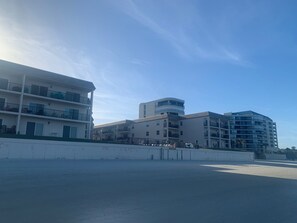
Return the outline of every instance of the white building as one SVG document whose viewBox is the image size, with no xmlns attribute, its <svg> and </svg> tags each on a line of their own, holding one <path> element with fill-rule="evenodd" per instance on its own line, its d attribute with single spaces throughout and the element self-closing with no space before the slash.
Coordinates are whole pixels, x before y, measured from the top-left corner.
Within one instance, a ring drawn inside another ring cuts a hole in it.
<svg viewBox="0 0 297 223">
<path fill-rule="evenodd" d="M 95 126 L 93 134 L 93 139 L 108 142 L 143 144 L 175 144 L 180 147 L 187 143 L 191 143 L 196 147 L 208 148 L 237 149 L 253 151 L 263 151 L 267 152 L 276 150 L 278 149 L 276 125 L 271 119 L 263 115 L 250 111 L 245 112 L 227 113 L 223 115 L 211 112 L 206 112 L 184 115 L 184 101 L 176 98 L 166 98 L 162 99 L 140 104 L 139 115 L 141 118 L 134 120 L 126 120 L 124 121 Z"/>
<path fill-rule="evenodd" d="M 184 100 L 179 99 L 175 98 L 163 98 L 161 99 L 152 101 L 144 103 L 139 104 L 139 119 L 143 118 L 166 114 L 180 115 L 180 116 L 185 114 L 184 109 Z"/>
<path fill-rule="evenodd" d="M 90 138 L 92 126 L 92 113 L 93 93 L 95 89 L 93 83 L 42 70 L 5 61 L 0 60 L 0 130 L 1 134 L 18 134 L 32 136 L 42 136 L 72 138 Z"/>
</svg>

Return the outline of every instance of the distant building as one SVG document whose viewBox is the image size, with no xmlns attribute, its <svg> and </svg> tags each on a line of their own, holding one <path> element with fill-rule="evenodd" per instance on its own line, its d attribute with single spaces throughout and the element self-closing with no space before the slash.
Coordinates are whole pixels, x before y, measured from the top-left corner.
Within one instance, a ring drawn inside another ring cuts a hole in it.
<svg viewBox="0 0 297 223">
<path fill-rule="evenodd" d="M 46 136 L 70 138 L 90 138 L 92 126 L 92 111 L 93 93 L 95 89 L 93 83 L 42 70 L 1 60 L 0 61 L 0 134 L 18 134 L 32 136 Z"/>
<path fill-rule="evenodd" d="M 163 98 L 161 99 L 144 103 L 139 104 L 139 118 L 145 118 L 160 115 L 168 114 L 177 115 L 181 116 L 185 114 L 184 109 L 184 100 L 179 99 L 175 98 Z"/>
<path fill-rule="evenodd" d="M 93 139 L 105 142 L 127 143 L 136 144 L 168 144 L 182 146 L 188 143 L 192 144 L 197 148 L 207 148 L 236 149 L 249 150 L 272 151 L 278 149 L 277 138 L 276 125 L 270 118 L 251 111 L 246 112 L 228 113 L 223 115 L 211 112 L 206 112 L 184 115 L 184 101 L 179 99 L 170 98 L 166 98 L 146 103 L 141 103 L 139 111 L 139 119 L 133 120 L 128 120 L 101 125 L 96 125 L 93 132 Z"/>
<path fill-rule="evenodd" d="M 231 137 L 232 148 L 241 148 L 249 150 L 253 150 L 255 149 L 268 151 L 272 151 L 278 149 L 278 144 L 276 124 L 273 120 L 266 116 L 257 113 L 252 111 L 242 111 L 244 112 L 226 113 L 225 112 L 225 116 L 229 117 L 230 121 Z"/>
</svg>

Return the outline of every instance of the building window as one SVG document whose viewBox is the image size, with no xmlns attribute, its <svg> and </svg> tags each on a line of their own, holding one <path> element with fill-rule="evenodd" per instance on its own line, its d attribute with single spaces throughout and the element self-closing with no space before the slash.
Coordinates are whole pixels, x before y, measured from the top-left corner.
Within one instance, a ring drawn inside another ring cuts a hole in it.
<svg viewBox="0 0 297 223">
<path fill-rule="evenodd" d="M 180 126 L 183 126 L 183 122 L 181 120 L 180 122 Z"/>
<path fill-rule="evenodd" d="M 146 127 L 149 127 L 149 124 L 147 124 Z"/>
<path fill-rule="evenodd" d="M 149 132 L 147 130 L 146 135 L 147 136 L 149 136 Z"/>
<path fill-rule="evenodd" d="M 155 124 L 158 126 L 161 124 L 158 122 Z"/>
<path fill-rule="evenodd" d="M 2 89 L 7 90 L 8 86 L 8 80 L 6 79 L 0 78 L 0 89 Z"/>
<path fill-rule="evenodd" d="M 38 115 L 43 115 L 44 113 L 44 106 L 43 104 L 31 103 L 29 105 L 29 110 L 26 112 L 31 113 Z"/>
<path fill-rule="evenodd" d="M 48 88 L 43 86 L 33 85 L 31 85 L 31 94 L 42 96 L 47 97 L 48 93 Z"/>
<path fill-rule="evenodd" d="M 180 131 L 180 135 L 183 135 L 183 131 Z"/>
<path fill-rule="evenodd" d="M 160 131 L 158 129 L 156 132 L 156 135 L 159 135 L 160 133 Z"/>
<path fill-rule="evenodd" d="M 77 109 L 65 109 L 64 115 L 64 119 L 65 118 L 71 119 L 78 120 L 79 116 L 79 110 Z"/>
<path fill-rule="evenodd" d="M 5 98 L 0 98 L 0 110 L 4 110 L 5 104 Z"/>
<path fill-rule="evenodd" d="M 27 121 L 26 131 L 26 135 L 31 136 L 42 136 L 43 134 L 43 125 L 42 123 L 28 122 Z"/>
<path fill-rule="evenodd" d="M 64 126 L 63 129 L 63 138 L 77 138 L 77 127 Z"/>
<path fill-rule="evenodd" d="M 80 94 L 72 92 L 68 92 L 68 90 L 65 95 L 65 100 L 70 101 L 76 102 L 80 102 Z"/>
</svg>

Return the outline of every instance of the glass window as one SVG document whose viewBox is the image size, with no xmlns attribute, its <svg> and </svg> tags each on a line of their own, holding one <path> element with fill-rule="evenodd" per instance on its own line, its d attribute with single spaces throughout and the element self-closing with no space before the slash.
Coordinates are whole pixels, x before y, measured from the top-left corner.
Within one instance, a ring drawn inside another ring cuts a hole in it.
<svg viewBox="0 0 297 223">
<path fill-rule="evenodd" d="M 8 80 L 3 78 L 0 78 L 0 89 L 2 89 L 7 90 L 8 86 Z"/>
<path fill-rule="evenodd" d="M 35 136 L 42 136 L 43 134 L 43 124 L 41 123 L 36 123 L 35 126 Z"/>
</svg>

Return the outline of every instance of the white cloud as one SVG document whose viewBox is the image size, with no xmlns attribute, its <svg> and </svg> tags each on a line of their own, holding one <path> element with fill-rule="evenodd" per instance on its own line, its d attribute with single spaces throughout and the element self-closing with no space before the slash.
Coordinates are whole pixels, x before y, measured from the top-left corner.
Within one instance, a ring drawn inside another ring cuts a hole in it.
<svg viewBox="0 0 297 223">
<path fill-rule="evenodd" d="M 161 38 L 167 42 L 175 49 L 178 54 L 184 58 L 192 60 L 197 58 L 210 60 L 217 61 L 224 61 L 244 66 L 252 65 L 244 59 L 240 54 L 233 49 L 229 49 L 221 43 L 216 41 L 214 37 L 210 35 L 207 29 L 207 25 L 203 24 L 198 24 L 200 25 L 194 28 L 200 33 L 200 36 L 196 38 L 191 37 L 191 32 L 187 30 L 188 24 L 184 24 L 179 21 L 170 21 L 175 24 L 176 24 L 175 28 L 170 30 L 170 29 L 163 25 L 151 16 L 147 14 L 132 0 L 128 0 L 121 3 L 117 2 L 116 7 L 135 20 L 155 33 Z M 198 15 L 195 16 L 199 19 Z"/>
</svg>

